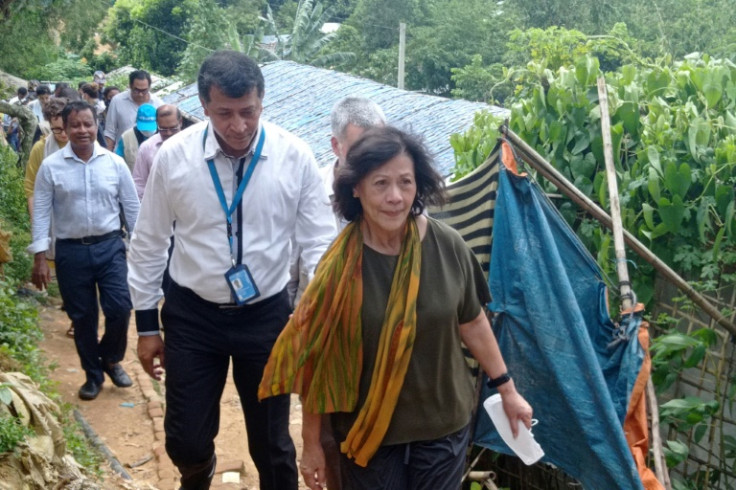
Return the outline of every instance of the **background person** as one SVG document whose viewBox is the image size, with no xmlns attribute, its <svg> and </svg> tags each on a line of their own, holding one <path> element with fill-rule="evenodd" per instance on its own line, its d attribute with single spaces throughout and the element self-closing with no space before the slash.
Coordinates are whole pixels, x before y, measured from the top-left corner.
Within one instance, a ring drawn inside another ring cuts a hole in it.
<svg viewBox="0 0 736 490">
<path fill-rule="evenodd" d="M 334 178 L 340 165 L 344 164 L 349 150 L 358 139 L 363 135 L 366 130 L 376 127 L 380 127 L 386 125 L 386 117 L 379 105 L 369 99 L 361 97 L 346 97 L 336 103 L 331 112 L 331 146 L 336 158 L 332 165 L 324 167 L 322 171 L 324 186 L 332 200 Z M 335 211 L 336 224 L 340 232 L 347 223 L 339 218 L 339 214 Z"/>
<path fill-rule="evenodd" d="M 70 88 L 68 83 L 64 82 L 59 82 L 55 84 L 53 96 L 56 97 L 62 97 L 62 90 Z"/>
<path fill-rule="evenodd" d="M 368 129 L 386 124 L 386 117 L 382 109 L 375 102 L 363 97 L 346 97 L 335 104 L 331 111 L 331 145 L 335 158 L 333 162 L 321 169 L 323 185 L 331 201 L 333 197 L 333 185 L 334 177 L 340 164 L 344 163 L 348 150 L 357 139 Z M 299 248 L 295 246 L 292 257 L 291 273 L 292 279 L 287 286 L 292 304 L 295 306 L 307 285 L 309 275 L 299 263 Z M 335 221 L 338 232 L 342 230 L 347 223 L 335 212 Z"/>
<path fill-rule="evenodd" d="M 35 93 L 36 95 L 36 99 L 29 103 L 29 108 L 33 111 L 37 118 L 40 123 L 44 121 L 43 112 L 43 105 L 49 101 L 51 97 L 51 93 L 50 88 L 46 85 L 39 85 L 36 89 Z"/>
<path fill-rule="evenodd" d="M 113 97 L 120 93 L 120 89 L 116 86 L 108 86 L 103 89 L 103 94 L 101 98 L 105 104 L 107 110 Z"/>
<path fill-rule="evenodd" d="M 80 95 L 78 91 L 70 87 L 66 86 L 61 88 L 58 93 L 55 97 L 63 98 L 67 100 L 67 102 L 78 101 L 82 100 Z"/>
<path fill-rule="evenodd" d="M 107 86 L 102 91 L 102 95 L 100 98 L 104 104 L 104 109 L 99 117 L 101 130 L 103 134 L 103 138 L 104 142 L 103 146 L 107 148 L 107 140 L 104 140 L 105 123 L 110 102 L 114 96 L 120 93 L 120 89 L 115 86 Z"/>
<path fill-rule="evenodd" d="M 116 146 L 123 133 L 135 125 L 139 106 L 149 104 L 155 108 L 163 104 L 159 98 L 150 92 L 151 83 L 151 77 L 149 73 L 143 70 L 137 70 L 129 73 L 129 89 L 113 97 L 108 107 L 105 122 L 105 136 L 107 143 L 107 148 L 112 151 Z"/>
<path fill-rule="evenodd" d="M 20 134 L 21 130 L 18 118 L 5 115 L 3 123 L 6 127 L 6 134 L 7 142 L 17 154 L 20 150 Z M 16 96 L 9 100 L 9 104 L 24 105 L 28 102 L 28 92 L 27 87 L 17 87 Z"/>
<path fill-rule="evenodd" d="M 138 109 L 135 125 L 124 132 L 115 149 L 116 154 L 123 157 L 132 174 L 140 145 L 156 133 L 157 128 L 156 117 L 156 109 L 150 104 L 143 104 Z"/>
<path fill-rule="evenodd" d="M 80 88 L 81 98 L 94 107 L 98 113 L 98 120 L 100 115 L 105 108 L 105 104 L 100 97 L 102 91 L 97 83 L 94 82 L 90 83 L 84 83 Z"/>
<path fill-rule="evenodd" d="M 308 488 L 317 489 L 325 486 L 325 459 L 319 437 L 322 412 L 331 413 L 334 433 L 342 448 L 341 469 L 344 487 L 352 489 L 451 489 L 460 487 L 475 398 L 473 381 L 461 349 L 462 341 L 497 385 L 513 429 L 519 419 L 530 428 L 532 409 L 514 387 L 482 306 L 490 300 L 487 284 L 475 256 L 455 229 L 422 214 L 425 205 L 443 203 L 443 181 L 433 168 L 426 149 L 415 138 L 393 127 L 369 129 L 350 149 L 335 182 L 335 209 L 350 223 L 330 247 L 285 330 L 276 342 L 259 390 L 259 398 L 298 391 L 303 397 L 303 450 L 300 468 Z"/>
<path fill-rule="evenodd" d="M 82 100 L 95 107 L 97 113 L 98 125 L 97 141 L 102 145 L 106 147 L 106 142 L 104 138 L 104 112 L 106 108 L 105 103 L 99 98 L 102 91 L 97 83 L 93 82 L 94 83 L 84 83 L 80 89 Z"/>
<path fill-rule="evenodd" d="M 139 148 L 132 174 L 136 187 L 139 198 L 142 201 L 145 189 L 153 162 L 155 156 L 163 142 L 181 130 L 182 120 L 182 115 L 179 109 L 175 105 L 166 104 L 156 108 L 156 122 L 158 132 L 142 143 Z"/>
<path fill-rule="evenodd" d="M 43 160 L 60 149 L 66 146 L 68 139 L 64 129 L 64 125 L 61 114 L 67 103 L 66 98 L 52 98 L 44 107 L 43 117 L 48 123 L 50 127 L 51 137 L 45 136 L 35 143 L 31 150 L 25 172 L 24 185 L 24 191 L 27 198 L 28 210 L 32 221 L 33 218 L 33 204 L 34 190 L 37 174 Z"/>
<path fill-rule="evenodd" d="M 93 83 L 97 84 L 98 90 L 98 94 L 96 98 L 103 100 L 103 94 L 106 82 L 106 77 L 104 72 L 100 70 L 96 70 L 93 75 Z"/>
<path fill-rule="evenodd" d="M 47 104 L 51 97 L 51 92 L 48 85 L 39 85 L 35 89 L 35 100 L 29 103 L 28 106 L 36 116 L 39 124 L 34 135 L 34 145 L 43 136 L 48 136 L 50 132 L 48 121 L 44 118 L 43 109 L 45 104 Z"/>
<path fill-rule="evenodd" d="M 24 182 L 24 191 L 27 199 L 27 203 L 31 224 L 33 221 L 33 206 L 35 182 L 40 167 L 43 160 L 60 149 L 65 147 L 68 142 L 68 138 L 64 129 L 64 125 L 61 114 L 67 103 L 67 99 L 60 97 L 50 99 L 44 106 L 43 116 L 50 128 L 51 136 L 42 136 L 40 140 L 35 143 L 30 153 L 28 162 L 26 166 Z M 54 259 L 55 239 L 51 233 L 49 247 L 46 252 L 46 257 L 52 267 Z M 65 333 L 69 337 L 74 337 L 74 327 L 73 322 Z M 62 302 L 61 309 L 65 311 L 65 306 Z"/>
<path fill-rule="evenodd" d="M 295 233 L 305 264 L 313 271 L 336 231 L 314 156 L 306 143 L 280 127 L 261 120 L 264 80 L 257 63 L 240 52 L 218 50 L 203 61 L 197 79 L 200 101 L 209 120 L 196 124 L 171 137 L 159 150 L 147 184 L 140 218 L 129 249 L 129 283 L 136 312 L 139 359 L 148 374 L 160 380 L 161 370 L 153 366 L 156 358 L 166 370 L 166 451 L 180 472 L 182 489 L 208 489 L 216 467 L 214 440 L 219 424 L 219 406 L 231 359 L 234 379 L 241 400 L 248 434 L 248 447 L 259 474 L 261 490 L 296 490 L 298 485 L 294 446 L 289 433 L 289 395 L 275 397 L 260 403 L 257 398 L 257 385 L 273 343 L 288 319 L 290 307 L 285 289 L 289 276 L 290 237 Z M 162 296 L 161 287 L 171 235 L 175 242 L 170 264 L 171 283 L 160 315 L 166 337 L 159 336 L 157 305 Z M 236 302 L 233 289 L 237 282 L 254 285 Z M 242 198 L 233 198 L 243 185 Z"/>
<path fill-rule="evenodd" d="M 27 250 L 35 255 L 31 281 L 40 289 L 44 289 L 51 278 L 45 255 L 49 245 L 49 230 L 52 223 L 56 244 L 55 258 L 58 285 L 67 313 L 75 328 L 74 341 L 87 379 L 77 393 L 82 400 L 92 400 L 99 395 L 106 373 L 117 387 L 129 387 L 133 383 L 120 364 L 125 354 L 131 303 L 126 281 L 127 270 L 124 244 L 122 238 L 120 216 L 122 207 L 127 221 L 126 226 L 130 231 L 135 227 L 139 205 L 132 178 L 122 159 L 96 144 L 97 123 L 94 108 L 82 100 L 69 103 L 61 113 L 69 144 L 44 160 L 37 175 L 34 193 L 33 241 Z M 98 301 L 105 315 L 105 332 L 98 341 Z"/>
</svg>

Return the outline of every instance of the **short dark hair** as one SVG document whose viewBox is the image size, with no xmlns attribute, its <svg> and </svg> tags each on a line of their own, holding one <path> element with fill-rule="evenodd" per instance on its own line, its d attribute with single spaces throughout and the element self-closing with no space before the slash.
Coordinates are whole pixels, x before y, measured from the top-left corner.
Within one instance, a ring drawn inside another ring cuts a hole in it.
<svg viewBox="0 0 736 490">
<path fill-rule="evenodd" d="M 94 120 L 97 124 L 97 115 L 95 107 L 84 101 L 79 100 L 75 100 L 68 103 L 64 108 L 61 113 L 63 123 L 65 128 L 67 126 L 69 116 L 72 112 L 77 113 L 87 110 L 91 111 Z"/>
<path fill-rule="evenodd" d="M 55 87 L 54 92 L 57 93 L 63 89 L 69 87 L 68 83 L 64 82 L 59 82 L 55 84 Z"/>
<path fill-rule="evenodd" d="M 73 89 L 67 86 L 61 89 L 56 97 L 63 97 L 71 101 L 76 101 L 81 100 L 81 98 L 78 91 Z"/>
<path fill-rule="evenodd" d="M 120 91 L 119 87 L 115 86 L 108 86 L 103 89 L 103 98 L 106 98 L 108 94 L 112 91 L 116 91 L 120 92 Z"/>
<path fill-rule="evenodd" d="M 144 70 L 135 70 L 129 74 L 129 86 L 133 86 L 134 80 L 139 80 L 146 79 L 149 83 L 149 88 L 152 82 L 150 74 Z"/>
<path fill-rule="evenodd" d="M 228 98 L 239 98 L 255 89 L 259 98 L 263 98 L 265 83 L 262 73 L 256 62 L 244 54 L 236 51 L 226 50 L 221 50 L 213 53 L 204 60 L 200 68 L 197 79 L 199 95 L 204 102 L 209 102 L 211 87 L 216 85 Z"/>
<path fill-rule="evenodd" d="M 23 97 L 25 97 L 28 93 L 28 89 L 25 87 L 21 87 L 23 86 L 17 88 L 17 94 Z"/>
<path fill-rule="evenodd" d="M 39 85 L 36 89 L 35 91 L 37 96 L 50 94 L 51 93 L 50 89 L 48 85 Z"/>
<path fill-rule="evenodd" d="M 445 201 L 444 181 L 439 173 L 433 168 L 431 156 L 425 146 L 417 137 L 392 126 L 383 126 L 369 129 L 357 140 L 347 153 L 345 164 L 340 166 L 333 184 L 334 196 L 333 206 L 336 212 L 349 221 L 354 221 L 362 215 L 363 209 L 359 199 L 353 196 L 353 190 L 369 173 L 383 165 L 393 158 L 403 153 L 410 157 L 414 164 L 414 168 L 417 193 L 411 208 L 411 213 L 416 216 L 422 213 L 427 204 L 442 205 Z"/>
<path fill-rule="evenodd" d="M 50 99 L 47 103 L 43 105 L 42 113 L 45 120 L 50 121 L 54 118 L 60 117 L 62 112 L 68 101 L 65 97 L 55 97 Z"/>
</svg>

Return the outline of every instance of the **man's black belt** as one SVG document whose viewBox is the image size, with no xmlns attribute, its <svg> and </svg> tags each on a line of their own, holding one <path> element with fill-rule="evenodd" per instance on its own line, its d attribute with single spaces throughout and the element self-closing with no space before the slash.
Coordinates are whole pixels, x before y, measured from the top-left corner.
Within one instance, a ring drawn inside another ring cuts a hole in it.
<svg viewBox="0 0 736 490">
<path fill-rule="evenodd" d="M 108 240 L 122 236 L 122 230 L 116 230 L 100 235 L 83 237 L 81 238 L 71 238 L 57 239 L 57 242 L 75 244 L 90 245 L 99 243 Z"/>
</svg>

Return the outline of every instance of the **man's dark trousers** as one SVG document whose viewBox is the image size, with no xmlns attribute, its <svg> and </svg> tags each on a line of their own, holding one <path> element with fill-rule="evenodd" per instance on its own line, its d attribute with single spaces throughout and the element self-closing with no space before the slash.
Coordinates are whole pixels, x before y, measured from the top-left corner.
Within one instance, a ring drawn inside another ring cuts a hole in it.
<svg viewBox="0 0 736 490">
<path fill-rule="evenodd" d="M 169 455 L 182 474 L 182 488 L 188 490 L 208 489 L 214 463 L 214 440 L 219 429 L 220 404 L 231 357 L 233 361 L 233 376 L 244 412 L 250 454 L 258 470 L 261 490 L 297 490 L 296 452 L 288 431 L 290 398 L 284 395 L 257 401 L 257 388 L 273 344 L 288 320 L 290 310 L 286 290 L 256 303 L 238 308 L 224 308 L 204 300 L 194 293 L 172 281 L 161 314 L 164 331 L 167 408 L 165 418 L 166 448 Z"/>
<path fill-rule="evenodd" d="M 127 333 L 132 305 L 127 284 L 127 269 L 125 245 L 119 236 L 98 243 L 87 245 L 57 239 L 55 261 L 58 285 L 67 313 L 75 328 L 74 340 L 81 363 L 88 379 L 100 384 L 104 381 L 103 363 L 116 363 L 123 360 L 127 343 Z M 98 289 L 99 291 L 99 303 L 105 316 L 105 331 L 98 343 Z"/>
</svg>

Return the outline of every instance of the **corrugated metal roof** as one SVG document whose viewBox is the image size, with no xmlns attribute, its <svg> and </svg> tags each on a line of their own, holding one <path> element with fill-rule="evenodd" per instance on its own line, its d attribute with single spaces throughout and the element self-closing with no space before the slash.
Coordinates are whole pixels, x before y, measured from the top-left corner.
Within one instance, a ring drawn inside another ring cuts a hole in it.
<svg viewBox="0 0 736 490">
<path fill-rule="evenodd" d="M 330 143 L 330 111 L 336 102 L 347 96 L 362 96 L 371 99 L 382 107 L 390 123 L 421 136 L 434 156 L 438 170 L 444 175 L 448 175 L 454 165 L 454 154 L 449 142 L 450 135 L 467 129 L 473 123 L 473 115 L 482 108 L 503 116 L 507 110 L 487 104 L 443 98 L 399 89 L 347 74 L 287 61 L 276 61 L 262 65 L 262 71 L 265 79 L 264 118 L 283 127 L 301 137 L 311 146 L 320 165 L 324 166 L 334 159 Z M 177 104 L 182 111 L 194 119 L 203 120 L 204 116 L 197 94 L 196 83 L 163 97 L 166 102 Z"/>
</svg>

